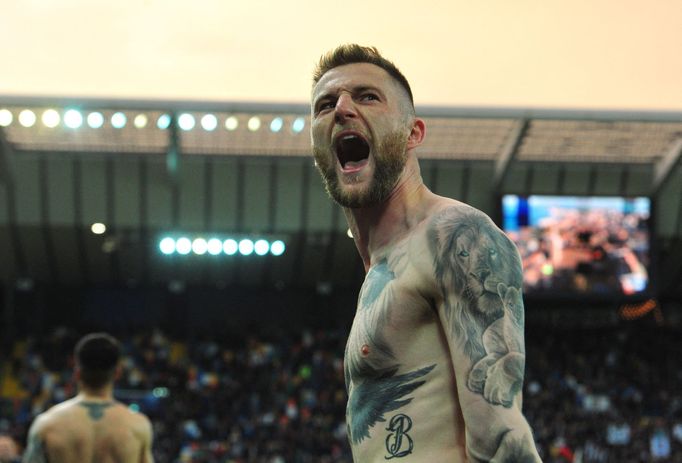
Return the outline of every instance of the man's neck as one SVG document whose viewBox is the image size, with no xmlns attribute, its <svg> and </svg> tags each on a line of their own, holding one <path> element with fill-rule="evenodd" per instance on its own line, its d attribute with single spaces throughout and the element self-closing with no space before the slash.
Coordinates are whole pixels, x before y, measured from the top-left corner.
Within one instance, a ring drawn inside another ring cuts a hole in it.
<svg viewBox="0 0 682 463">
<path fill-rule="evenodd" d="M 79 389 L 79 393 L 77 397 L 80 401 L 93 402 L 102 402 L 113 401 L 113 389 L 110 385 L 100 389 L 96 389 L 88 388 L 82 385 L 81 385 Z"/>
<path fill-rule="evenodd" d="M 412 158 L 408 162 L 403 173 L 396 186 L 386 200 L 378 205 L 362 208 L 343 208 L 366 271 L 374 262 L 375 258 L 393 243 L 402 237 L 413 227 L 422 220 L 425 212 L 424 203 L 431 193 L 423 183 L 416 159 Z"/>
</svg>

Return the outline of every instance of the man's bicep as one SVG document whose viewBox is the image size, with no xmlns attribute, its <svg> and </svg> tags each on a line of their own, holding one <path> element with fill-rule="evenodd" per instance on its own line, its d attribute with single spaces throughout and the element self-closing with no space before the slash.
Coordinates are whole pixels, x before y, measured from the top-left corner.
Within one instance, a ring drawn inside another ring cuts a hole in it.
<svg viewBox="0 0 682 463">
<path fill-rule="evenodd" d="M 145 419 L 144 427 L 143 442 L 143 454 L 142 463 L 154 463 L 152 448 L 153 448 L 153 430 L 152 425 L 149 419 Z"/>
<path fill-rule="evenodd" d="M 521 293 L 522 278 L 520 258 L 513 244 L 482 212 L 453 209 L 444 211 L 434 222 L 432 241 L 434 260 L 434 274 L 441 293 L 442 302 L 440 310 L 445 332 L 449 340 L 458 377 L 464 382 L 468 391 L 479 395 L 490 404 L 510 408 L 521 390 L 525 363 L 523 303 Z"/>
<path fill-rule="evenodd" d="M 521 293 L 522 276 L 520 260 L 515 247 L 484 214 L 466 210 L 446 211 L 435 220 L 432 238 L 435 276 L 441 295 L 438 311 L 451 353 L 461 407 L 467 429 L 467 448 L 473 461 L 507 457 L 511 447 L 527 457 L 527 461 L 535 461 L 535 450 L 528 426 L 521 413 L 521 395 L 525 364 L 523 300 Z M 525 457 L 517 461 L 526 461 Z"/>
<path fill-rule="evenodd" d="M 31 428 L 28 436 L 27 445 L 22 457 L 22 463 L 46 463 L 48 462 L 44 440 L 40 433 L 38 431 L 36 424 L 34 423 Z"/>
</svg>

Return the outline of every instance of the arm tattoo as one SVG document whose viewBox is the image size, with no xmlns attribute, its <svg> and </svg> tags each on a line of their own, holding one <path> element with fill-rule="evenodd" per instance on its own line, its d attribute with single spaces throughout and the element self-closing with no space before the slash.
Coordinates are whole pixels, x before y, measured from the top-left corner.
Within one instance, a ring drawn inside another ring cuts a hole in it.
<svg viewBox="0 0 682 463">
<path fill-rule="evenodd" d="M 42 438 L 35 432 L 30 432 L 29 434 L 27 446 L 22 458 L 22 463 L 48 463 L 47 456 Z"/>
<path fill-rule="evenodd" d="M 480 394 L 491 404 L 510 408 L 517 393 L 521 390 L 524 372 L 525 352 L 523 341 L 523 303 L 521 295 L 522 278 L 520 260 L 514 246 L 492 223 L 488 217 L 480 213 L 457 209 L 448 209 L 436 217 L 430 240 L 435 260 L 436 277 L 446 298 L 446 316 L 451 336 L 459 342 L 464 354 L 472 364 L 467 376 L 467 386 L 470 391 Z"/>
</svg>

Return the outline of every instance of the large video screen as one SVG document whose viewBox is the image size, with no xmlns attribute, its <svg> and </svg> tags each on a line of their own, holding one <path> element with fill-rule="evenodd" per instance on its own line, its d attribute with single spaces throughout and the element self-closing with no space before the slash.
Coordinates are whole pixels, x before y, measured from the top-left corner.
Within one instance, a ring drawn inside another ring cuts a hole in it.
<svg viewBox="0 0 682 463">
<path fill-rule="evenodd" d="M 576 196 L 504 195 L 502 199 L 503 229 L 516 244 L 521 254 L 524 271 L 524 288 L 527 295 L 578 295 L 611 297 L 645 295 L 650 289 L 651 231 L 650 226 L 651 204 L 649 198 L 599 197 Z"/>
</svg>

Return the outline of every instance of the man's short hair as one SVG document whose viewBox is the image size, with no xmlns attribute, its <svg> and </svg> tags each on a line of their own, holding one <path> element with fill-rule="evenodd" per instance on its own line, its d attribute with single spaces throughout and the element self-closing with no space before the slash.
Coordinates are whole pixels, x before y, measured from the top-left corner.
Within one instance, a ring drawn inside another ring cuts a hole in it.
<svg viewBox="0 0 682 463">
<path fill-rule="evenodd" d="M 113 381 L 121 353 L 120 344 L 115 338 L 105 333 L 93 333 L 85 336 L 78 342 L 75 348 L 75 356 L 77 364 L 80 369 L 80 379 L 85 386 L 95 389 L 100 388 Z"/>
<path fill-rule="evenodd" d="M 329 52 L 322 55 L 313 73 L 313 83 L 316 85 L 325 73 L 334 68 L 344 65 L 358 63 L 369 63 L 380 67 L 393 77 L 398 84 L 405 90 L 409 98 L 413 109 L 414 105 L 413 95 L 409 83 L 405 77 L 393 63 L 382 56 L 376 47 L 361 46 L 357 44 L 344 44 Z"/>
</svg>

